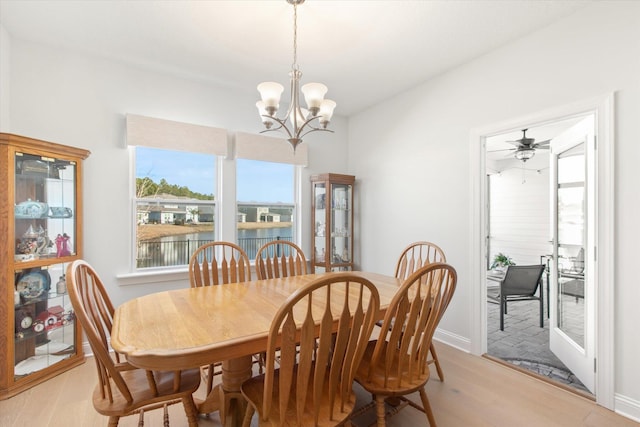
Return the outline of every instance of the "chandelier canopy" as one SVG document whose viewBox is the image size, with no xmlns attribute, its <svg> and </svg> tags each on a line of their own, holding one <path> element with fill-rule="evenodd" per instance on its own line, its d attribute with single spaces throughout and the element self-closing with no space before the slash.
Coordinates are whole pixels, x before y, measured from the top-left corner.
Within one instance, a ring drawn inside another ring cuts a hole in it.
<svg viewBox="0 0 640 427">
<path fill-rule="evenodd" d="M 323 83 L 307 83 L 300 88 L 300 82 L 302 74 L 297 63 L 297 6 L 301 4 L 306 0 L 285 0 L 293 6 L 293 61 L 291 70 L 289 74 L 290 80 L 291 100 L 286 114 L 280 119 L 276 115 L 284 87 L 276 82 L 262 82 L 257 87 L 262 99 L 256 103 L 260 115 L 265 128 L 261 133 L 272 131 L 283 130 L 289 135 L 288 140 L 295 149 L 302 141 L 302 137 L 310 132 L 319 131 L 333 132 L 327 128 L 336 106 L 335 102 L 324 97 L 328 89 Z M 306 109 L 300 106 L 300 90 L 304 96 L 307 107 Z M 319 126 L 312 124 L 316 119 Z"/>
</svg>

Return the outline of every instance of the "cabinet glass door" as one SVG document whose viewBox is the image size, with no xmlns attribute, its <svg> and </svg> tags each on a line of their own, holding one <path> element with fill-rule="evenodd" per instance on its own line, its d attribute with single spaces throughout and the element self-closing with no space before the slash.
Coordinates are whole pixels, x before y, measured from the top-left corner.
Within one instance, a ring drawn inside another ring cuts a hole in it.
<svg viewBox="0 0 640 427">
<path fill-rule="evenodd" d="M 14 351 L 15 355 L 14 377 L 16 381 L 28 375 L 42 370 L 75 355 L 76 331 L 74 313 L 67 293 L 66 282 L 64 274 L 65 264 L 57 264 L 52 266 L 30 268 L 16 271 L 15 276 L 15 320 L 14 324 L 15 334 Z"/>
<path fill-rule="evenodd" d="M 324 183 L 317 183 L 313 185 L 314 207 L 315 211 L 314 238 L 314 250 L 315 258 L 314 262 L 322 264 L 326 262 L 327 253 L 326 242 L 326 205 L 327 201 L 326 186 Z"/>
<path fill-rule="evenodd" d="M 16 381 L 26 376 L 49 367 L 76 354 L 76 327 L 72 308 L 66 290 L 65 270 L 67 263 L 76 253 L 76 164 L 72 161 L 31 154 L 15 152 L 14 226 L 15 240 L 13 259 L 14 263 L 14 377 Z"/>
<path fill-rule="evenodd" d="M 331 208 L 332 224 L 331 234 L 332 256 L 332 263 L 336 264 L 351 263 L 352 259 L 352 249 L 350 244 L 352 227 L 351 220 L 351 199 L 352 186 L 344 184 L 331 184 L 332 204 Z M 347 268 L 338 268 L 342 270 Z"/>
<path fill-rule="evenodd" d="M 15 226 L 15 261 L 23 262 L 51 258 L 60 258 L 75 255 L 75 221 L 74 212 L 76 200 L 75 187 L 76 170 L 75 163 L 70 161 L 20 153 L 15 154 L 15 206 L 14 210 Z"/>
</svg>

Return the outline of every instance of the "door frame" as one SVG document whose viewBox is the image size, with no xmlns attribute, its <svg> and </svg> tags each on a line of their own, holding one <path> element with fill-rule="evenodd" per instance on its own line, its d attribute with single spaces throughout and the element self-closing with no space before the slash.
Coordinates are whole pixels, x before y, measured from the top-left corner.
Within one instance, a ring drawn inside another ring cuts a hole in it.
<svg viewBox="0 0 640 427">
<path fill-rule="evenodd" d="M 486 280 L 487 255 L 486 250 L 486 206 L 487 202 L 485 145 L 487 137 L 552 122 L 593 112 L 596 116 L 596 188 L 597 206 L 596 210 L 597 270 L 595 344 L 596 359 L 595 386 L 596 403 L 613 411 L 615 394 L 614 348 L 614 293 L 615 284 L 614 265 L 614 147 L 614 92 L 602 96 L 553 108 L 521 117 L 473 129 L 470 133 L 471 202 L 470 217 L 471 242 L 469 250 L 469 269 L 471 273 L 472 293 L 471 340 L 471 353 L 481 355 L 487 352 L 487 329 L 486 286 L 482 286 Z"/>
</svg>

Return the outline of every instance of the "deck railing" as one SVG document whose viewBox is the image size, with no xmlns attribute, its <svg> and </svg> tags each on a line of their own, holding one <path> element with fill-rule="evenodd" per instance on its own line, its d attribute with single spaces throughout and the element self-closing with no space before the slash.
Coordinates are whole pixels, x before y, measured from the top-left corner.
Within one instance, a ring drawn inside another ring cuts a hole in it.
<svg viewBox="0 0 640 427">
<path fill-rule="evenodd" d="M 200 240 L 189 239 L 182 241 L 152 242 L 139 242 L 137 249 L 137 268 L 164 267 L 183 265 L 187 265 L 191 256 L 197 248 L 204 244 L 212 242 L 214 240 Z M 251 260 L 255 259 L 258 249 L 263 245 L 274 240 L 284 240 L 291 241 L 292 237 L 278 237 L 246 238 L 239 238 L 238 244 L 247 254 Z"/>
</svg>

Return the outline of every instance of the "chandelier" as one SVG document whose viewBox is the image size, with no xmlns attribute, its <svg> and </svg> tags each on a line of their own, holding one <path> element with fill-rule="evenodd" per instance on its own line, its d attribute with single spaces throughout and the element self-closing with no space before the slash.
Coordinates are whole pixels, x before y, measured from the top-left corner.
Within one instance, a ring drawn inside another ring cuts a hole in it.
<svg viewBox="0 0 640 427">
<path fill-rule="evenodd" d="M 309 83 L 302 86 L 301 90 L 304 96 L 307 108 L 300 107 L 300 82 L 302 74 L 297 63 L 297 6 L 301 4 L 306 0 L 285 0 L 293 6 L 293 61 L 291 70 L 289 74 L 290 80 L 291 100 L 286 114 L 281 118 L 276 117 L 281 96 L 284 88 L 281 84 L 274 82 L 264 82 L 256 86 L 261 96 L 261 100 L 255 103 L 265 128 L 261 133 L 282 130 L 288 134 L 288 139 L 294 150 L 302 141 L 302 136 L 315 131 L 324 131 L 333 132 L 327 128 L 336 106 L 335 102 L 324 97 L 328 89 L 323 83 Z M 319 125 L 313 126 L 316 120 Z"/>
</svg>

